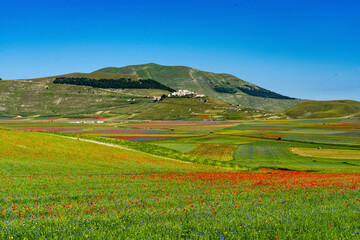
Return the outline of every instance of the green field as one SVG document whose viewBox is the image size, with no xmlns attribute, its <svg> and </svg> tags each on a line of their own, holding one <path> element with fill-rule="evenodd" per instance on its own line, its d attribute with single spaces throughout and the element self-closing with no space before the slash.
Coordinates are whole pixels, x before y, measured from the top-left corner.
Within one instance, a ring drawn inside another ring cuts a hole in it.
<svg viewBox="0 0 360 240">
<path fill-rule="evenodd" d="M 2 239 L 128 239 L 178 239 L 185 238 L 208 239 L 292 239 L 315 238 L 354 239 L 359 235 L 358 215 L 360 203 L 358 197 L 360 176 L 348 174 L 342 175 L 277 171 L 241 172 L 167 159 L 130 149 L 132 145 L 115 147 L 44 133 L 1 130 L 0 135 L 0 166 L 1 220 L 0 235 Z M 114 140 L 114 144 L 122 144 Z"/>
<path fill-rule="evenodd" d="M 237 150 L 236 148 L 236 153 L 235 158 L 239 160 L 248 159 L 250 159 L 256 161 L 263 159 L 283 159 L 290 160 L 294 158 L 294 154 L 293 154 L 287 149 L 283 147 L 278 147 L 260 146 L 248 145 L 244 145 L 242 146 L 238 146 Z"/>
<path fill-rule="evenodd" d="M 320 158 L 341 159 L 353 159 L 360 160 L 360 151 L 358 150 L 354 150 L 334 149 L 324 149 L 304 148 L 292 148 L 291 151 L 301 156 L 316 157 Z"/>
<path fill-rule="evenodd" d="M 355 156 L 349 157 L 344 154 L 337 158 L 300 154 L 290 151 L 295 148 L 308 149 L 334 149 L 334 154 L 346 150 L 358 151 L 360 147 L 359 128 L 359 120 L 355 118 L 344 119 L 298 120 L 258 121 L 203 122 L 199 121 L 195 122 L 181 121 L 166 122 L 162 121 L 152 122 L 113 122 L 98 124 L 71 124 L 61 120 L 53 121 L 0 121 L 0 127 L 11 129 L 54 131 L 77 134 L 83 137 L 109 137 L 145 141 L 159 148 L 149 148 L 150 144 L 136 146 L 137 149 L 166 156 L 168 154 L 176 156 L 184 160 L 199 162 L 212 162 L 212 160 L 226 160 L 227 166 L 241 168 L 261 168 L 268 167 L 276 169 L 283 169 L 322 172 L 360 172 L 359 163 Z M 226 151 L 222 151 L 218 146 L 232 146 Z M 111 141 L 111 139 L 103 139 L 100 141 Z M 186 157 L 182 157 L 182 153 L 187 153 Z M 205 159 L 197 159 L 197 155 L 202 157 Z M 224 163 L 212 163 L 220 165 Z"/>
<path fill-rule="evenodd" d="M 155 145 L 171 149 L 179 151 L 184 152 L 186 153 L 191 151 L 198 147 L 198 145 L 196 144 L 177 143 L 176 143 L 155 143 Z"/>
<path fill-rule="evenodd" d="M 98 124 L 72 124 L 62 120 L 50 121 L 0 121 L 0 239 L 188 239 L 358 239 L 360 231 L 359 222 L 360 159 L 347 159 L 347 152 L 357 153 L 360 149 L 353 138 L 359 128 L 359 121 L 355 119 L 328 119 L 328 120 L 216 122 L 133 122 L 113 122 Z M 179 136 L 176 138 L 143 142 L 104 138 L 97 131 L 117 131 L 131 131 L 133 135 L 144 135 L 143 131 L 163 131 Z M 306 140 L 312 128 L 320 130 L 327 134 L 352 133 L 341 136 L 348 139 L 349 144 L 311 142 Z M 339 159 L 316 157 L 315 153 L 323 150 L 326 154 L 345 156 Z M 304 141 L 285 140 L 284 131 L 289 135 L 304 135 Z M 308 157 L 295 154 L 294 149 L 298 149 L 314 154 Z M 50 132 L 35 132 L 46 127 Z M 74 131 L 57 131 L 61 128 Z M 281 140 L 277 139 L 281 131 Z"/>
<path fill-rule="evenodd" d="M 195 149 L 191 151 L 192 154 L 201 156 L 221 161 L 228 161 L 233 160 L 234 156 L 234 151 L 237 146 L 236 145 L 222 144 L 202 144 L 202 145 Z"/>
</svg>

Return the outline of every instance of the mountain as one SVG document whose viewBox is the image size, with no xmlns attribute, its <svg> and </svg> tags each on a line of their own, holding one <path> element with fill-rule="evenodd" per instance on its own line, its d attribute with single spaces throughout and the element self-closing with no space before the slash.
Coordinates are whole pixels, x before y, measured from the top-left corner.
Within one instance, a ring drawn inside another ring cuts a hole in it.
<svg viewBox="0 0 360 240">
<path fill-rule="evenodd" d="M 215 73 L 207 72 L 184 66 L 165 66 L 152 63 L 139 65 L 132 65 L 118 68 L 114 67 L 110 67 L 97 70 L 93 73 L 116 73 L 136 75 L 145 78 L 151 78 L 167 86 L 176 90 L 183 89 L 191 90 L 228 103 L 242 106 L 270 111 L 282 111 L 297 104 L 307 100 L 296 99 L 285 96 L 260 87 L 229 74 L 221 73 Z"/>
<path fill-rule="evenodd" d="M 360 102 L 356 101 L 348 100 L 339 100 L 335 101 L 311 101 L 300 103 L 285 111 L 285 114 L 293 118 L 318 118 L 353 117 L 360 117 Z"/>
<path fill-rule="evenodd" d="M 142 83 L 143 78 L 135 75 L 112 73 L 72 73 L 70 74 L 33 79 L 5 80 L 0 80 L 0 118 L 7 117 L 45 118 L 58 116 L 63 117 L 98 117 L 119 116 L 135 119 L 184 119 L 188 120 L 205 119 L 247 119 L 252 118 L 283 117 L 283 114 L 272 115 L 267 115 L 265 111 L 242 108 L 237 108 L 225 102 L 208 97 L 202 98 L 166 98 L 160 101 L 152 101 L 153 96 L 158 96 L 167 95 L 171 92 L 159 84 L 155 81 L 150 81 L 150 87 L 160 87 L 160 89 L 124 88 L 103 88 L 109 85 L 112 87 L 119 82 L 129 84 L 133 87 L 138 82 Z M 86 84 L 95 85 L 99 87 L 86 86 Z"/>
</svg>

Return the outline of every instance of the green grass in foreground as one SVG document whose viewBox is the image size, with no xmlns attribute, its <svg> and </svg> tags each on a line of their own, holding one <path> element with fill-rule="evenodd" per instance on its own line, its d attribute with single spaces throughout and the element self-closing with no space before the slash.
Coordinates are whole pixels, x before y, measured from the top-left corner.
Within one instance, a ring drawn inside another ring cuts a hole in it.
<svg viewBox="0 0 360 240">
<path fill-rule="evenodd" d="M 42 133 L 6 131 L 0 130 L 0 197 L 0 239 L 180 239 L 184 238 L 203 239 L 354 239 L 359 236 L 359 189 L 360 175 L 304 173 L 277 171 L 247 172 L 225 171 L 206 166 L 162 159 L 148 154 L 81 141 Z"/>
</svg>

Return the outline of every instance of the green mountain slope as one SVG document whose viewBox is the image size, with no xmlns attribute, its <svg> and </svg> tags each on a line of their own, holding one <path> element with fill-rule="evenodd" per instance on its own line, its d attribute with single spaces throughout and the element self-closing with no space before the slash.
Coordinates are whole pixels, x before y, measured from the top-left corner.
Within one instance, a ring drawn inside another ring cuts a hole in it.
<svg viewBox="0 0 360 240">
<path fill-rule="evenodd" d="M 244 108 L 235 108 L 229 104 L 212 98 L 207 97 L 202 99 L 194 98 L 166 98 L 163 100 L 152 104 L 149 108 L 145 109 L 134 116 L 133 119 L 144 119 L 167 120 L 183 119 L 190 120 L 207 120 L 252 119 L 265 119 L 272 115 L 267 115 L 268 112 Z M 283 114 L 276 114 L 276 117 L 283 118 Z"/>
<path fill-rule="evenodd" d="M 155 103 L 152 99 L 153 96 L 160 96 L 169 94 L 169 91 L 154 89 L 122 89 L 96 88 L 88 86 L 64 84 L 53 84 L 55 79 L 62 77 L 73 79 L 81 78 L 92 79 L 109 79 L 130 78 L 136 81 L 141 79 L 137 76 L 112 73 L 75 73 L 35 79 L 9 80 L 0 80 L 0 117 L 51 117 L 55 116 L 68 117 L 74 117 L 113 116 L 124 115 L 134 119 L 199 119 L 235 119 L 262 118 L 267 117 L 266 112 L 256 111 L 247 111 L 250 109 L 235 109 L 229 104 L 209 97 L 203 98 L 166 98 L 161 101 Z"/>
<path fill-rule="evenodd" d="M 53 81 L 58 77 L 73 77 L 97 79 L 106 79 L 129 78 L 136 80 L 140 78 L 132 75 L 95 73 L 88 74 L 84 73 L 73 73 L 57 76 L 53 76 L 44 78 L 0 81 L 0 117 L 31 116 L 90 116 L 100 111 L 105 113 L 114 114 L 129 114 L 139 111 L 149 104 L 149 100 L 146 96 L 160 95 L 169 93 L 168 91 L 153 89 L 104 89 L 81 86 L 62 84 L 54 84 Z M 129 99 L 136 99 L 130 103 Z"/>
<path fill-rule="evenodd" d="M 285 114 L 293 118 L 322 118 L 343 117 L 353 116 L 352 117 L 360 116 L 360 102 L 356 101 L 346 100 L 340 100 L 336 101 L 310 101 L 298 104 L 291 108 L 285 111 Z"/>
<path fill-rule="evenodd" d="M 138 65 L 134 65 L 118 68 L 114 67 L 104 68 L 96 71 L 93 73 L 114 73 L 131 74 L 146 78 L 151 78 L 169 87 L 177 90 L 182 89 L 192 90 L 198 93 L 202 93 L 213 98 L 232 104 L 237 104 L 242 106 L 271 111 L 282 111 L 299 103 L 305 100 L 293 99 L 267 90 L 238 78 L 232 75 L 223 73 L 217 74 L 183 66 L 166 66 L 150 63 L 151 64 Z"/>
</svg>

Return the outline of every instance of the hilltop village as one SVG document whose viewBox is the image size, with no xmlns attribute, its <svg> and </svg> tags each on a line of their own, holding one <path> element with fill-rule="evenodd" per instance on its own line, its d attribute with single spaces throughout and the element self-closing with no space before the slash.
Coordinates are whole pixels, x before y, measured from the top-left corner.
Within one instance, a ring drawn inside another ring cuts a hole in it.
<svg viewBox="0 0 360 240">
<path fill-rule="evenodd" d="M 200 98 L 207 97 L 204 94 L 196 93 L 192 91 L 186 90 L 181 90 L 181 89 L 177 91 L 167 95 L 167 97 L 171 98 L 172 97 L 193 97 Z M 158 101 L 162 99 L 164 97 L 162 96 L 153 96 L 153 100 L 156 101 Z"/>
</svg>

